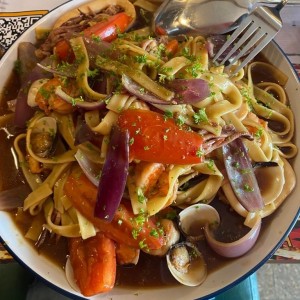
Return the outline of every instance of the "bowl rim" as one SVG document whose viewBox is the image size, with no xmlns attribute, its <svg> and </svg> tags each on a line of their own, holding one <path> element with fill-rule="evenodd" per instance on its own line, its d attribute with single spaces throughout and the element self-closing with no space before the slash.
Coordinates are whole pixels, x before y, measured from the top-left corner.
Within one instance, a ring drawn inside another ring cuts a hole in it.
<svg viewBox="0 0 300 300">
<path fill-rule="evenodd" d="M 205 299 L 209 299 L 218 295 L 228 290 L 238 284 L 244 280 L 256 271 L 270 259 L 276 251 L 282 244 L 295 225 L 300 215 L 300 204 L 297 212 L 291 223 L 280 239 L 269 253 L 265 257 L 264 259 L 258 262 L 258 263 L 242 276 L 233 281 L 229 284 L 215 291 L 204 296 L 202 296 L 197 300 Z M 9 253 L 17 262 L 28 270 L 38 278 L 44 283 L 52 288 L 58 292 L 68 297 L 72 297 L 72 299 L 88 299 L 84 297 L 77 295 L 66 290 L 56 285 L 50 281 L 46 278 L 40 275 L 21 259 L 5 242 L 0 235 L 0 240 L 6 249 Z M 57 10 L 63 7 L 75 6 L 77 5 L 73 2 L 82 3 L 88 2 L 88 0 L 83 0 L 75 1 L 69 0 L 53 9 L 43 16 L 35 23 L 30 27 L 25 30 L 21 36 L 19 36 L 13 44 L 6 52 L 0 60 L 0 67 L 11 54 L 14 50 L 13 45 L 18 43 L 19 39 L 24 36 L 25 33 L 30 30 L 30 31 L 39 26 L 40 23 L 42 23 Z M 280 52 L 288 64 L 298 84 L 300 83 L 300 75 L 296 71 L 293 65 L 287 56 L 278 44 L 274 41 L 272 41 L 273 47 L 276 47 Z"/>
</svg>

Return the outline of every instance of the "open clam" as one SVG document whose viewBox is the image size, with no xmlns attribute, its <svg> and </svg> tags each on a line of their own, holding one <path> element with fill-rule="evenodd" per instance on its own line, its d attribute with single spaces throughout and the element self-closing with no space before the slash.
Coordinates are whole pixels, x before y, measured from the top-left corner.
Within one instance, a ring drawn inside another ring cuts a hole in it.
<svg viewBox="0 0 300 300">
<path fill-rule="evenodd" d="M 81 290 L 79 288 L 74 277 L 74 273 L 73 268 L 71 264 L 70 258 L 68 257 L 66 262 L 65 269 L 66 278 L 68 282 L 72 289 L 78 292 Z"/>
<path fill-rule="evenodd" d="M 182 233 L 186 236 L 187 240 L 191 241 L 195 241 L 199 240 L 204 239 L 204 234 L 203 230 L 206 224 L 216 224 L 216 225 L 220 223 L 220 218 L 218 213 L 215 208 L 210 205 L 204 204 L 195 204 L 186 208 L 179 213 L 179 227 Z"/>
<path fill-rule="evenodd" d="M 55 118 L 46 116 L 41 118 L 35 122 L 34 127 L 33 125 L 30 141 L 30 145 L 32 150 L 37 156 L 42 157 L 47 157 L 53 151 L 55 139 L 57 131 L 57 122 Z"/>
<path fill-rule="evenodd" d="M 207 275 L 207 268 L 206 264 L 202 255 L 198 249 L 194 244 L 187 242 L 182 242 L 172 246 L 166 256 L 167 260 L 167 264 L 170 271 L 174 278 L 182 284 L 188 286 L 196 286 L 201 284 L 205 279 Z"/>
</svg>

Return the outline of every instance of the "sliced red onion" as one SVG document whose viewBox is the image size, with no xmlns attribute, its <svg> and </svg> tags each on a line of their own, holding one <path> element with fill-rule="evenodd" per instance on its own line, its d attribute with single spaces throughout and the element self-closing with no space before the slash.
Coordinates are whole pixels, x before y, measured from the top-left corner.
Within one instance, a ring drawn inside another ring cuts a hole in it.
<svg viewBox="0 0 300 300">
<path fill-rule="evenodd" d="M 131 79 L 131 78 L 124 74 L 122 74 L 122 83 L 125 88 L 130 94 L 134 95 L 140 99 L 153 104 L 173 104 L 168 101 L 163 100 L 158 98 L 154 95 L 148 91 Z"/>
<path fill-rule="evenodd" d="M 214 35 L 207 38 L 207 40 L 206 47 L 208 51 L 209 57 L 212 58 L 215 56 L 220 49 L 225 43 L 227 39 L 227 36 L 225 35 Z M 233 48 L 231 46 L 229 51 Z M 224 56 L 225 57 L 227 54 Z M 229 53 L 228 51 L 227 53 Z"/>
<path fill-rule="evenodd" d="M 84 119 L 80 114 L 77 118 L 76 126 L 75 131 L 75 136 L 74 145 L 76 146 L 83 143 L 88 141 L 92 141 L 98 139 L 98 135 L 93 131 L 91 129 L 87 124 Z"/>
<path fill-rule="evenodd" d="M 110 222 L 113 218 L 122 198 L 125 189 L 129 165 L 129 135 L 128 131 L 122 131 L 118 126 L 114 126 L 111 131 L 109 144 L 106 159 L 103 168 L 98 188 L 97 201 L 94 213 L 96 217 L 106 220 Z"/>
<path fill-rule="evenodd" d="M 260 191 L 249 156 L 246 148 L 241 138 L 239 138 L 222 147 L 223 151 L 223 155 L 226 172 L 233 190 L 237 198 L 243 207 L 250 212 L 254 212 L 260 210 L 264 207 L 264 202 L 262 197 Z"/>
<path fill-rule="evenodd" d="M 0 211 L 6 211 L 14 209 L 19 207 L 23 207 L 24 199 L 29 195 L 30 191 L 29 187 L 26 185 L 22 185 L 11 189 L 0 192 Z"/>
<path fill-rule="evenodd" d="M 78 163 L 82 170 L 88 178 L 94 185 L 98 187 L 99 183 L 99 180 L 102 169 L 102 165 L 98 164 L 95 163 L 90 160 L 87 155 L 85 155 L 83 151 L 79 149 L 78 149 L 75 155 L 75 157 Z"/>
<path fill-rule="evenodd" d="M 82 108 L 86 110 L 97 110 L 102 109 L 106 107 L 105 99 L 100 101 L 94 101 L 92 102 L 84 101 L 84 99 L 80 98 L 74 98 L 70 96 L 62 90 L 61 86 L 57 86 L 55 90 L 55 94 L 60 97 L 67 102 L 77 107 Z"/>
<path fill-rule="evenodd" d="M 261 225 L 261 220 L 259 217 L 256 222 L 249 232 L 244 236 L 238 240 L 230 243 L 222 242 L 216 240 L 213 233 L 210 228 L 208 223 L 205 225 L 204 230 L 207 242 L 212 249 L 217 253 L 222 256 L 230 258 L 238 257 L 243 255 L 249 251 L 254 245 L 258 237 L 260 231 Z"/>
<path fill-rule="evenodd" d="M 34 109 L 27 104 L 27 94 L 31 84 L 37 80 L 44 78 L 51 78 L 52 74 L 44 71 L 38 66 L 37 66 L 28 74 L 27 74 L 26 78 L 22 84 L 16 99 L 17 99 L 15 110 L 15 115 L 14 122 L 17 127 L 21 128 L 25 128 L 26 126 L 27 121 L 32 117 L 35 111 Z M 46 58 L 43 62 L 43 64 L 47 64 L 50 58 Z"/>
<path fill-rule="evenodd" d="M 179 104 L 191 104 L 196 103 L 206 98 L 210 95 L 210 91 L 209 87 L 208 82 L 202 79 L 196 78 L 194 79 L 177 79 L 170 81 L 167 85 L 167 87 L 174 91 L 175 93 L 174 101 Z"/>
<path fill-rule="evenodd" d="M 210 58 L 213 58 L 218 52 L 225 43 L 227 41 L 228 35 L 214 35 L 207 38 L 207 41 L 206 45 L 208 52 Z M 222 54 L 217 60 L 219 62 L 221 62 L 233 48 L 235 44 L 231 44 Z M 231 59 L 233 59 L 238 55 L 240 51 L 238 50 L 231 55 Z M 248 55 L 252 48 L 244 54 L 244 56 Z"/>
</svg>

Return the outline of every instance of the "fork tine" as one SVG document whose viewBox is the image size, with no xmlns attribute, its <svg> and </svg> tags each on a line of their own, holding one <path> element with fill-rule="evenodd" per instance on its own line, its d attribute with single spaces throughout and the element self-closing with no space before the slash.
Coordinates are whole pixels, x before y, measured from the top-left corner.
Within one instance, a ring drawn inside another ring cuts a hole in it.
<svg viewBox="0 0 300 300">
<path fill-rule="evenodd" d="M 257 6 L 246 19 L 244 19 L 239 28 L 234 31 L 229 39 L 218 52 L 215 56 L 213 62 L 218 65 L 217 59 L 228 49 L 228 53 L 225 57 L 220 64 L 225 64 L 230 63 L 225 67 L 227 68 L 231 66 L 244 56 L 245 56 L 247 52 L 251 50 L 248 56 L 244 58 L 240 65 L 235 68 L 235 70 L 230 74 L 233 75 L 239 71 L 255 57 L 275 36 L 282 27 L 282 21 L 279 13 L 288 1 L 289 0 L 282 0 L 279 4 L 274 7 L 270 8 L 266 6 Z M 234 44 L 231 50 L 227 48 L 236 41 L 235 46 Z M 234 58 L 234 53 L 240 49 L 240 51 Z M 239 37 L 239 40 L 235 40 Z"/>
<path fill-rule="evenodd" d="M 255 32 L 258 29 L 256 24 L 252 20 L 252 24 L 250 26 L 242 36 L 231 50 L 227 55 L 222 61 L 220 64 L 222 65 L 223 64 L 240 48 L 240 46 L 244 44 Z"/>
<path fill-rule="evenodd" d="M 269 35 L 265 35 L 265 36 L 259 44 L 253 50 L 241 63 L 234 71 L 234 73 L 236 73 L 240 70 L 254 58 L 270 41 L 274 38 L 275 34 L 274 35 L 268 34 Z"/>
<path fill-rule="evenodd" d="M 214 64 L 216 61 L 222 54 L 236 39 L 249 25 L 252 21 L 250 19 L 246 18 L 241 24 L 238 29 L 235 30 L 230 37 L 220 49 L 216 55 L 214 56 L 213 60 Z"/>
<path fill-rule="evenodd" d="M 260 48 L 261 51 L 260 44 L 260 43 L 256 45 L 256 44 L 262 37 L 266 35 L 266 34 L 262 29 L 258 29 L 255 33 L 254 35 L 247 43 L 242 49 L 236 57 L 231 61 L 229 65 L 232 65 L 243 56 L 247 53 L 248 49 L 249 51 L 254 45 L 255 47 L 255 49 L 253 51 L 258 48 Z"/>
</svg>

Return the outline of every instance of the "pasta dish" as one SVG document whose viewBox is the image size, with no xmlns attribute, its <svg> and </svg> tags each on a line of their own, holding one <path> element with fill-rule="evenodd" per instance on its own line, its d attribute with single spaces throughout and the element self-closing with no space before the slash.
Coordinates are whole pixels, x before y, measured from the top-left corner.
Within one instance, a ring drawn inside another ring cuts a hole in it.
<svg viewBox="0 0 300 300">
<path fill-rule="evenodd" d="M 137 0 L 134 5 L 126 0 L 103 1 L 86 4 L 59 17 L 51 29 L 37 31 L 37 46 L 26 45 L 25 51 L 34 51 L 33 65 L 23 79 L 16 101 L 9 101 L 17 132 L 13 146 L 26 183 L 21 189 L 30 187 L 18 207 L 17 216 L 31 216 L 25 235 L 39 249 L 51 236 L 68 241 L 68 255 L 66 273 L 72 268 L 76 284 L 85 297 L 111 290 L 115 286 L 117 265 L 138 265 L 141 252 L 148 257 L 160 257 L 176 280 L 185 285 L 192 286 L 200 285 L 205 279 L 209 268 L 200 244 L 208 244 L 213 251 L 224 257 L 233 258 L 244 254 L 255 244 L 263 219 L 273 213 L 289 195 L 295 186 L 295 175 L 289 161 L 298 153 L 294 141 L 294 119 L 284 88 L 287 78 L 282 72 L 264 60 L 256 60 L 237 73 L 223 65 L 215 66 L 211 61 L 219 40 L 227 37 L 181 36 L 176 38 L 152 32 L 149 22 L 157 4 L 144 0 Z M 218 201 L 243 221 L 235 236 L 225 237 L 222 233 L 222 212 L 218 210 Z M 257 79 L 260 72 L 272 75 L 269 80 Z"/>
</svg>

